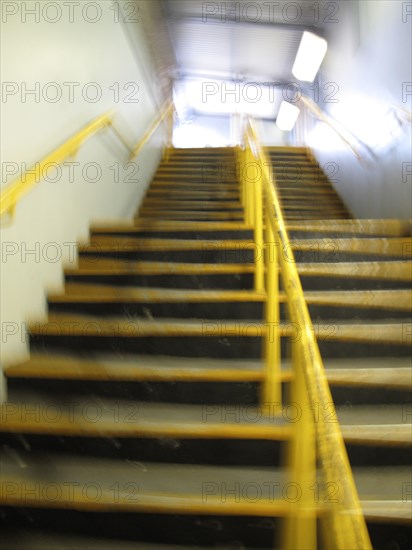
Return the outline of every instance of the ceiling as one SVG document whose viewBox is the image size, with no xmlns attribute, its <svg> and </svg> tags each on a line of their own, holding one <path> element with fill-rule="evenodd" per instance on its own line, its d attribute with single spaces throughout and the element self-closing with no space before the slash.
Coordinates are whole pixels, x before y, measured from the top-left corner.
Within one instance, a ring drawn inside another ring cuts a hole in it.
<svg viewBox="0 0 412 550">
<path fill-rule="evenodd" d="M 164 0 L 163 7 L 176 59 L 174 80 L 180 82 L 193 79 L 210 79 L 241 83 L 255 82 L 260 84 L 267 83 L 284 83 L 297 82 L 291 71 L 304 29 L 309 30 L 321 36 L 324 35 L 324 22 L 327 17 L 333 18 L 334 14 L 323 2 L 314 2 L 306 0 L 293 1 L 279 0 L 271 3 L 265 0 L 249 1 L 203 2 L 195 0 Z M 278 92 L 275 103 L 279 105 L 281 98 Z"/>
</svg>

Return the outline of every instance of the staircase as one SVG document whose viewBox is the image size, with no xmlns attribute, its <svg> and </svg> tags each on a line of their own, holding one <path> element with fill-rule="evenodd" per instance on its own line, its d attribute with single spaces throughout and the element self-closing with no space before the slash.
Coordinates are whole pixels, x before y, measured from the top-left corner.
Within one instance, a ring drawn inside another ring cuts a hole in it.
<svg viewBox="0 0 412 550">
<path fill-rule="evenodd" d="M 246 224 L 240 200 L 236 159 L 233 149 L 176 149 L 160 165 L 134 222 L 91 227 L 90 242 L 79 245 L 78 268 L 65 270 L 65 293 L 48 295 L 49 318 L 29 324 L 31 359 L 6 368 L 10 400 L 1 409 L 1 503 L 2 549 L 189 549 L 202 548 L 239 549 L 275 548 L 283 518 L 298 497 L 285 473 L 285 450 L 298 412 L 290 403 L 281 414 L 263 414 L 258 402 L 264 375 L 261 356 L 265 294 L 253 291 L 254 249 L 252 228 Z M 318 340 L 374 548 L 388 550 L 409 548 L 411 509 L 411 368 L 412 244 L 410 223 L 394 220 L 353 220 L 324 174 L 302 148 L 272 148 L 267 151 L 272 162 L 300 276 Z M 287 352 L 293 329 L 288 322 L 284 293 L 281 288 L 282 382 L 286 391 L 292 377 Z M 319 486 L 313 486 L 313 500 L 320 509 L 338 497 L 338 483 L 319 495 Z M 321 527 L 318 548 L 330 548 Z M 318 406 L 330 408 L 330 422 L 337 422 L 331 403 Z"/>
</svg>

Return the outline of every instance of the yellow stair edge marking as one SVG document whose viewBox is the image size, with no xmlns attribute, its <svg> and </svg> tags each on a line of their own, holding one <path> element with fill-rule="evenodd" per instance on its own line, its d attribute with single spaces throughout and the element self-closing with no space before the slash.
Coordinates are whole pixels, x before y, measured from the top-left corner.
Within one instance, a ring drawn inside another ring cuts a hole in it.
<svg viewBox="0 0 412 550">
<path fill-rule="evenodd" d="M 191 219 L 200 220 L 204 219 L 207 220 L 243 220 L 244 216 L 242 211 L 237 212 L 235 211 L 229 213 L 216 211 L 207 212 L 203 211 L 196 211 L 192 212 L 188 211 L 170 210 L 154 210 L 152 211 L 146 210 L 137 215 L 136 218 L 149 219 L 153 217 L 162 217 L 170 220 L 175 219 L 182 220 L 186 219 L 193 220 Z"/>
<path fill-rule="evenodd" d="M 229 369 L 207 369 L 183 367 L 182 368 L 166 367 L 125 366 L 120 364 L 115 367 L 108 365 L 101 365 L 90 362 L 83 365 L 58 364 L 58 368 L 52 365 L 42 364 L 36 364 L 32 366 L 28 364 L 7 367 L 3 370 L 6 376 L 16 378 L 40 378 L 86 380 L 140 381 L 192 381 L 215 382 L 260 382 L 264 377 L 263 370 Z M 282 373 L 282 381 L 289 381 L 291 377 L 290 371 Z"/>
<path fill-rule="evenodd" d="M 210 274 L 242 274 L 254 272 L 254 266 L 250 264 L 207 264 L 191 263 L 120 261 L 105 258 L 95 258 L 93 262 L 88 262 L 79 268 L 65 268 L 66 275 L 101 275 L 105 274 L 109 275 L 170 274 L 191 274 L 195 275 Z M 412 262 L 395 261 L 391 262 L 375 262 L 306 263 L 298 264 L 298 271 L 301 276 L 324 277 L 343 277 L 352 278 L 402 281 L 405 282 L 412 281 Z"/>
<path fill-rule="evenodd" d="M 253 291 L 199 290 L 186 289 L 182 290 L 142 287 L 117 287 L 110 285 L 91 285 L 79 283 L 67 282 L 65 288 L 65 294 L 50 294 L 48 298 L 50 302 L 62 303 L 80 301 L 86 303 L 118 301 L 173 302 L 264 302 L 267 294 Z M 383 308 L 401 311 L 412 311 L 412 290 L 388 290 L 362 291 L 305 291 L 305 297 L 308 304 L 331 306 L 368 308 Z M 280 303 L 284 303 L 286 299 L 285 293 L 280 291 L 279 298 Z"/>
<path fill-rule="evenodd" d="M 94 302 L 97 300 L 102 302 L 114 300 L 124 301 L 165 302 L 235 302 L 263 302 L 265 299 L 265 294 L 252 291 L 186 290 L 165 289 L 157 288 L 132 288 L 116 287 L 109 285 L 87 285 L 75 283 L 66 283 L 66 294 L 52 294 L 48 297 L 51 302 L 69 302 L 77 299 L 87 302 Z"/>
<path fill-rule="evenodd" d="M 155 275 L 160 274 L 200 275 L 207 274 L 214 274 L 218 275 L 231 274 L 245 274 L 254 272 L 254 268 L 253 264 L 213 264 L 191 263 L 155 262 L 124 262 L 102 258 L 100 261 L 86 262 L 79 268 L 69 269 L 65 269 L 65 275 L 88 274 L 109 274 L 130 275 L 151 274 Z"/>
<path fill-rule="evenodd" d="M 411 524 L 412 516 L 410 501 L 392 500 L 361 500 L 361 505 L 366 519 L 370 521 L 374 521 L 379 523 L 384 522 L 392 523 L 395 521 L 402 524 L 404 523 Z"/>
<path fill-rule="evenodd" d="M 262 337 L 275 328 L 256 321 L 220 321 L 210 320 L 191 322 L 174 321 L 169 319 L 153 321 L 144 319 L 126 320 L 122 318 L 100 318 L 50 313 L 46 322 L 33 322 L 29 324 L 29 330 L 33 335 L 84 336 L 138 338 L 148 336 L 187 337 L 200 337 L 204 338 L 215 337 Z M 410 344 L 410 333 L 405 330 L 405 323 L 371 323 L 357 324 L 330 322 L 314 323 L 313 328 L 319 340 L 391 344 L 405 346 Z M 299 338 L 302 329 L 294 323 L 280 323 L 279 328 L 281 337 Z"/>
<path fill-rule="evenodd" d="M 412 428 L 411 424 L 395 424 L 373 425 L 365 425 L 361 424 L 353 425 L 346 425 L 341 422 L 341 428 L 345 442 L 373 446 L 377 445 L 382 446 L 410 446 L 412 442 Z"/>
<path fill-rule="evenodd" d="M 28 421 L 24 419 L 26 410 L 25 406 L 14 408 L 12 402 L 0 407 L 0 433 L 17 433 L 87 437 L 154 438 L 163 437 L 185 439 L 234 439 L 286 441 L 292 437 L 292 427 L 285 425 L 265 425 L 257 423 L 245 424 L 225 422 L 220 423 L 147 421 L 138 419 L 138 410 L 134 412 L 130 406 L 113 412 L 128 419 L 123 422 L 115 421 L 113 418 L 109 420 L 99 419 L 86 420 L 81 413 L 77 419 L 75 412 L 64 413 L 60 410 L 52 409 L 49 404 L 44 410 L 35 403 L 30 404 L 37 409 L 40 420 L 47 419 L 50 414 L 59 414 L 58 421 Z M 12 407 L 15 413 L 10 412 Z"/>
<path fill-rule="evenodd" d="M 336 386 L 347 386 L 360 387 L 364 386 L 373 387 L 377 387 L 384 386 L 385 388 L 402 389 L 412 388 L 412 368 L 404 367 L 372 368 L 353 368 L 327 369 L 326 372 L 329 384 Z"/>
<path fill-rule="evenodd" d="M 183 232 L 189 230 L 208 230 L 212 231 L 227 230 L 241 231 L 248 230 L 252 231 L 253 228 L 244 223 L 219 221 L 215 222 L 211 221 L 201 221 L 197 222 L 186 220 L 180 221 L 154 220 L 150 222 L 137 221 L 135 224 L 127 223 L 113 222 L 112 224 L 92 225 L 90 229 L 91 233 L 117 232 L 124 232 L 157 231 L 163 229 L 177 231 L 181 230 Z"/>
<path fill-rule="evenodd" d="M 390 237 L 386 238 L 382 237 L 372 238 L 334 238 L 329 238 L 291 240 L 292 249 L 301 251 L 314 250 L 337 253 L 347 252 L 371 254 L 395 254 L 406 258 L 412 254 L 412 238 L 408 237 Z"/>
<path fill-rule="evenodd" d="M 242 250 L 254 250 L 255 245 L 252 240 L 234 240 L 212 239 L 207 240 L 171 239 L 160 239 L 149 238 L 129 237 L 129 242 L 122 242 L 116 237 L 108 236 L 104 243 L 98 242 L 80 243 L 78 248 L 79 252 L 86 253 L 113 251 L 117 252 L 128 251 L 180 251 L 185 250 L 202 251 L 206 252 L 210 251 L 231 249 Z"/>
</svg>

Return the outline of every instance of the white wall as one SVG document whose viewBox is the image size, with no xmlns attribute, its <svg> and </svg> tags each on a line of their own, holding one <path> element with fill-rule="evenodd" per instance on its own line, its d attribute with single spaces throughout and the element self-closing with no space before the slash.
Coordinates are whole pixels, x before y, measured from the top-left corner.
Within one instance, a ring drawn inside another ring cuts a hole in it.
<svg viewBox="0 0 412 550">
<path fill-rule="evenodd" d="M 262 145 L 269 146 L 283 146 L 288 144 L 289 137 L 289 133 L 283 131 L 279 129 L 274 120 L 273 121 L 261 120 L 259 123 L 259 134 L 261 141 Z"/>
<path fill-rule="evenodd" d="M 173 145 L 180 148 L 201 147 L 224 147 L 232 145 L 233 137 L 231 131 L 231 120 L 229 116 L 195 115 L 189 120 L 188 120 L 175 129 L 173 139 Z"/>
<path fill-rule="evenodd" d="M 73 14 L 62 3 L 42 2 L 2 2 L 1 53 L 3 88 L 1 108 L 2 158 L 2 188 L 15 177 L 11 171 L 21 172 L 24 163 L 29 167 L 72 135 L 93 118 L 111 109 L 115 109 L 115 124 L 122 132 L 130 144 L 135 144 L 156 115 L 159 99 L 150 56 L 145 44 L 142 13 L 132 11 L 130 1 L 123 15 L 112 10 L 112 1 L 82 2 Z M 92 137 L 69 162 L 80 163 L 60 171 L 50 169 L 44 180 L 18 204 L 14 223 L 2 229 L 1 284 L 1 362 L 3 366 L 28 356 L 25 326 L 26 321 L 46 316 L 46 294 L 50 289 L 63 290 L 63 266 L 76 264 L 75 243 L 88 239 L 88 228 L 92 221 L 120 218 L 131 219 L 162 154 L 163 129 L 160 129 L 131 166 L 126 166 L 129 154 L 110 132 Z M 24 93 L 24 89 L 35 89 L 40 90 L 36 97 Z M 38 5 L 36 16 L 25 13 L 23 9 L 35 9 Z M 68 82 L 77 83 L 70 98 Z M 55 92 L 62 93 L 61 99 L 54 102 Z M 96 90 L 102 95 L 97 101 L 93 101 Z M 133 28 L 132 33 L 124 33 L 128 24 Z M 8 12 L 18 8 L 17 14 Z M 126 34 L 132 35 L 134 44 Z"/>
<path fill-rule="evenodd" d="M 309 140 L 321 165 L 334 162 L 339 170 L 335 177 L 335 186 L 350 210 L 358 217 L 410 218 L 412 213 L 412 176 L 405 173 L 412 168 L 412 155 L 411 125 L 400 127 L 390 110 L 392 103 L 411 111 L 412 95 L 405 97 L 403 91 L 407 85 L 412 93 L 412 43 L 411 32 L 412 14 L 405 16 L 405 6 L 409 3 L 395 0 L 381 1 L 340 2 L 340 18 L 330 39 L 330 46 L 323 71 L 323 84 L 334 83 L 339 88 L 335 96 L 337 103 L 326 103 L 321 106 L 373 150 L 375 156 L 371 158 L 365 150 L 363 155 L 370 162 L 360 163 L 343 143 L 322 124 L 318 124 L 317 134 Z"/>
</svg>

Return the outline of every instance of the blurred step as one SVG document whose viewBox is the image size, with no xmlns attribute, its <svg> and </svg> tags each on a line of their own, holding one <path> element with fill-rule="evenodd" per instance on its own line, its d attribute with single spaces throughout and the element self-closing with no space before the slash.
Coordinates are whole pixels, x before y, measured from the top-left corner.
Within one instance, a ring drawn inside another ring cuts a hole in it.
<svg viewBox="0 0 412 550">
<path fill-rule="evenodd" d="M 49 311 L 82 312 L 95 315 L 127 315 L 131 317 L 148 317 L 152 318 L 169 317 L 216 319 L 263 319 L 266 294 L 252 291 L 224 291 L 177 289 L 172 290 L 159 288 L 131 287 L 121 288 L 110 285 L 88 285 L 77 283 L 66 283 L 65 294 L 53 294 L 48 296 Z M 365 291 L 306 291 L 305 296 L 313 319 L 330 319 L 334 313 L 339 319 L 349 318 L 361 314 L 366 314 L 371 318 L 404 317 L 409 318 L 412 310 L 412 290 L 385 290 Z M 280 291 L 279 300 L 280 304 L 286 304 L 286 294 Z M 280 309 L 281 319 L 286 318 L 287 314 L 283 305 Z"/>
</svg>

